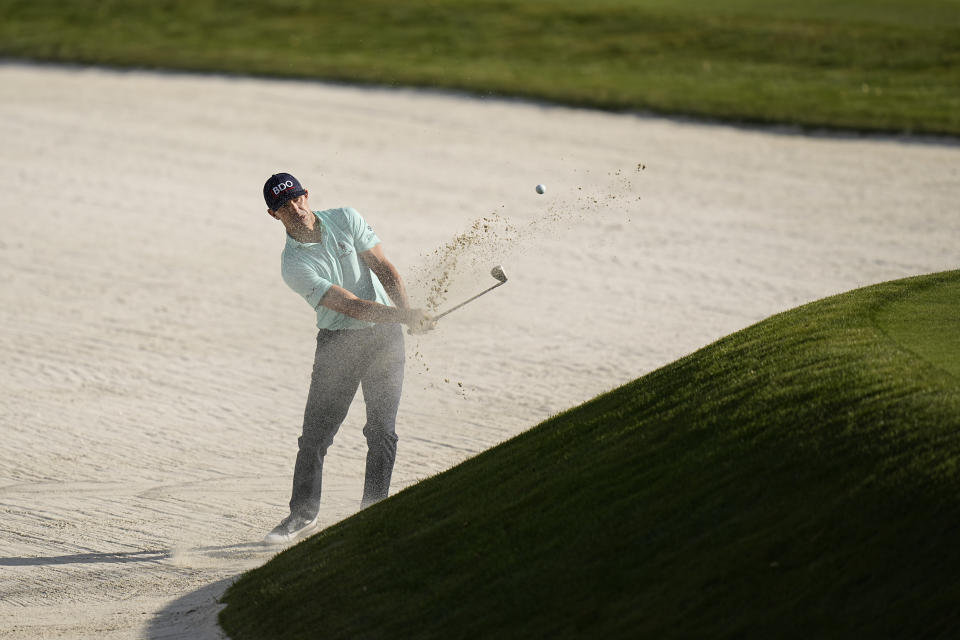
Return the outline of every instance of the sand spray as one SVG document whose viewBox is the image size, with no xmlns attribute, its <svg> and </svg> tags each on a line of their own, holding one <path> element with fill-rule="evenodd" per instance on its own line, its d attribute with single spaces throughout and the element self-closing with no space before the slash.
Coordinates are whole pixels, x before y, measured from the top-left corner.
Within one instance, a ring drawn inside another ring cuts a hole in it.
<svg viewBox="0 0 960 640">
<path fill-rule="evenodd" d="M 582 226 L 619 221 L 630 223 L 639 205 L 640 198 L 634 180 L 647 168 L 642 162 L 628 170 L 618 169 L 609 171 L 599 186 L 569 188 L 549 204 L 543 212 L 527 219 L 513 217 L 504 205 L 473 221 L 468 228 L 432 251 L 422 255 L 419 263 L 413 267 L 405 278 L 412 306 L 423 307 L 430 313 L 437 314 L 473 295 L 495 282 L 489 276 L 491 267 L 502 264 L 510 277 L 510 260 L 526 253 L 543 249 L 546 240 L 560 237 Z M 462 380 L 454 380 L 432 369 L 421 347 L 421 340 L 428 341 L 435 338 L 429 335 L 417 336 L 413 355 L 419 371 L 427 381 L 425 388 L 449 387 L 466 398 L 467 388 Z M 584 183 L 592 184 L 599 181 L 589 170 L 580 171 Z"/>
</svg>

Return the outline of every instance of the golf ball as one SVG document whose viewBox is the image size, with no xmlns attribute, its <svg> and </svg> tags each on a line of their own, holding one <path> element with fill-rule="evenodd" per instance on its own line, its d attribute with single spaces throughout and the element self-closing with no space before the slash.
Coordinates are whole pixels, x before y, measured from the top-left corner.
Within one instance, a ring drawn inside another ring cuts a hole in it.
<svg viewBox="0 0 960 640">
<path fill-rule="evenodd" d="M 542 184 L 538 184 L 535 188 L 537 193 L 540 194 L 544 194 L 546 189 L 544 185 Z"/>
</svg>

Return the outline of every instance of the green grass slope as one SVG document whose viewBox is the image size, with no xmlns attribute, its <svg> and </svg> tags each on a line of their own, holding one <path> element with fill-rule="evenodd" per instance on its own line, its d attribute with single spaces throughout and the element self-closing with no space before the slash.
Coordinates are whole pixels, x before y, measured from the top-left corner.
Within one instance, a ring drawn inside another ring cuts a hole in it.
<svg viewBox="0 0 960 640">
<path fill-rule="evenodd" d="M 0 0 L 0 56 L 123 66 L 210 71 L 437 87 L 518 96 L 600 108 L 639 110 L 738 121 L 866 130 L 960 135 L 960 0 L 731 0 L 723 3 L 712 0 L 489 0 L 260 0 L 252 3 L 217 0 Z"/>
<path fill-rule="evenodd" d="M 960 370 L 960 270 L 878 285 L 820 301 L 773 317 L 557 417 L 434 478 L 428 479 L 288 550 L 241 578 L 227 593 L 220 623 L 234 640 L 281 638 L 936 638 L 954 637 L 960 625 Z"/>
</svg>

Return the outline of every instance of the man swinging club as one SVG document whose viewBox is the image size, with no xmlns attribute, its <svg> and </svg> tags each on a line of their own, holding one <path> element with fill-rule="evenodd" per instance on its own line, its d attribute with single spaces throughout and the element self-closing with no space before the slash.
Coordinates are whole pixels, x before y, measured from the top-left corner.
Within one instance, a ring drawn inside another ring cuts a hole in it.
<svg viewBox="0 0 960 640">
<path fill-rule="evenodd" d="M 394 265 L 388 260 L 377 235 L 354 208 L 338 208 L 313 212 L 308 203 L 308 191 L 289 173 L 277 173 L 266 181 L 263 192 L 269 215 L 283 223 L 287 239 L 281 258 L 281 275 L 288 286 L 305 299 L 316 312 L 318 335 L 313 369 L 295 466 L 289 515 L 265 537 L 265 542 L 276 544 L 297 539 L 317 529 L 324 457 L 347 412 L 359 386 L 362 390 L 368 419 L 363 430 L 368 446 L 362 503 L 363 507 L 387 497 L 396 454 L 395 420 L 401 395 L 405 355 L 401 323 L 417 334 L 433 329 L 435 322 L 421 309 L 411 309 L 403 281 Z"/>
</svg>

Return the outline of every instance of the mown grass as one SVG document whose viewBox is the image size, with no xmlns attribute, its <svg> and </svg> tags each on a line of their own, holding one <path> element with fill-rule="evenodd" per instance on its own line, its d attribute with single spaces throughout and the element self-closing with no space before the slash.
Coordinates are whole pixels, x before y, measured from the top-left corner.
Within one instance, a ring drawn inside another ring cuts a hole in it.
<svg viewBox="0 0 960 640">
<path fill-rule="evenodd" d="M 744 638 L 950 638 L 960 626 L 960 545 L 960 377 L 960 271 L 871 286 L 775 316 L 557 417 L 445 473 L 422 482 L 280 554 L 268 564 L 243 576 L 227 593 L 220 622 L 234 640 L 280 638 Z"/>
<path fill-rule="evenodd" d="M 136 67 L 165 68 L 450 88 L 478 93 L 512 95 L 591 107 L 648 111 L 734 121 L 893 132 L 960 135 L 960 0 L 866 0 L 790 2 L 783 0 L 594 0 L 585 3 L 568 0 L 391 0 L 263 0 L 247 3 L 218 0 L 0 0 L 0 56 Z"/>
</svg>

